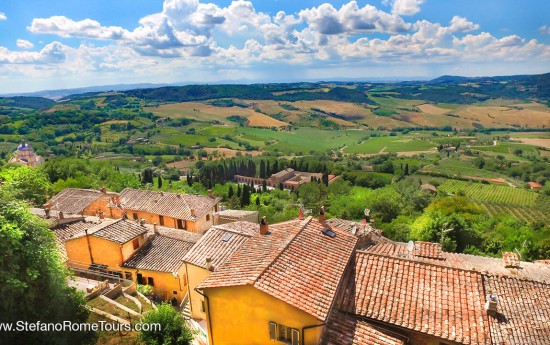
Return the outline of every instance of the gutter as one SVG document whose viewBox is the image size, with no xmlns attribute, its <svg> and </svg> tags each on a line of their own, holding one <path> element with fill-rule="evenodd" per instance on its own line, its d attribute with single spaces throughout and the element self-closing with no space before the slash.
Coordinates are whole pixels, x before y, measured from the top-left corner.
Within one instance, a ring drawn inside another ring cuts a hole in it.
<svg viewBox="0 0 550 345">
<path fill-rule="evenodd" d="M 212 323 L 209 305 L 210 305 L 208 296 L 201 292 L 196 288 L 194 290 L 199 294 L 204 297 L 207 303 L 207 320 L 209 324 L 208 327 L 209 339 L 209 343 L 210 345 L 214 345 L 214 342 L 212 334 Z"/>
</svg>

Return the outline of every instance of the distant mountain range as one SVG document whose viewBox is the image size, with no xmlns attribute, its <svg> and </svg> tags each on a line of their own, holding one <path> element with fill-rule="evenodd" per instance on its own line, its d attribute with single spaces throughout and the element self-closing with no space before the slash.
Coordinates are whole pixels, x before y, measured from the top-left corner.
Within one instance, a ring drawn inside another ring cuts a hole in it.
<svg viewBox="0 0 550 345">
<path fill-rule="evenodd" d="M 433 89 L 427 92 L 434 93 L 441 93 L 435 86 L 448 86 L 447 93 L 470 93 L 474 91 L 482 93 L 488 98 L 506 97 L 524 99 L 528 98 L 550 100 L 550 72 L 545 74 L 483 77 L 469 77 L 445 75 L 431 80 L 419 80 L 401 81 L 394 79 L 373 78 L 369 80 L 363 79 L 332 81 L 307 81 L 291 83 L 255 83 L 247 80 L 231 81 L 222 81 L 215 83 L 187 83 L 165 84 L 142 83 L 138 84 L 122 84 L 86 87 L 70 89 L 48 90 L 26 93 L 0 95 L 0 100 L 12 99 L 19 103 L 26 98 L 43 98 L 56 101 L 66 99 L 85 98 L 102 92 L 115 91 L 123 92 L 137 97 L 154 98 L 160 101 L 186 101 L 188 97 L 179 93 L 195 93 L 197 89 L 216 89 L 207 91 L 205 97 L 211 96 L 215 98 L 220 97 L 242 97 L 238 86 L 243 85 L 241 91 L 261 85 L 269 85 L 271 89 L 276 86 L 325 83 L 341 84 L 370 83 L 391 85 L 398 88 L 402 87 L 401 93 L 403 98 L 413 97 L 413 92 L 427 93 L 422 89 L 417 88 L 422 85 L 434 85 Z M 177 97 L 167 97 L 161 94 L 166 92 L 177 95 Z M 229 91 L 219 92 L 220 85 L 224 85 Z M 204 97 L 189 97 L 193 99 L 203 99 Z"/>
</svg>

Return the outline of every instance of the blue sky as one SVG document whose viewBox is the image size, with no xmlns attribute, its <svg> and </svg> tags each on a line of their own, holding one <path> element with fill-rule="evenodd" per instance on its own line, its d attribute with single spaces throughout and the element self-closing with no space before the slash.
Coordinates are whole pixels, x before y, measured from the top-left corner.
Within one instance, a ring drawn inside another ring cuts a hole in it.
<svg viewBox="0 0 550 345">
<path fill-rule="evenodd" d="M 69 0 L 0 1 L 0 93 L 8 93 L 99 85 L 131 83 L 164 83 L 237 81 L 250 82 L 390 78 L 394 79 L 431 78 L 446 74 L 473 76 L 550 73 L 550 1 L 544 0 L 433 0 L 325 1 L 303 0 L 222 1 L 190 0 Z"/>
</svg>

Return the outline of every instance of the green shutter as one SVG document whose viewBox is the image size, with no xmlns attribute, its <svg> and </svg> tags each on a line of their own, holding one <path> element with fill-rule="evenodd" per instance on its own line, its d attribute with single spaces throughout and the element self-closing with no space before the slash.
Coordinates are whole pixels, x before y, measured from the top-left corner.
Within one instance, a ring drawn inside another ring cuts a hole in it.
<svg viewBox="0 0 550 345">
<path fill-rule="evenodd" d="M 275 341 L 277 340 L 277 324 L 274 322 L 269 322 L 269 328 L 270 340 Z"/>
<path fill-rule="evenodd" d="M 300 334 L 299 330 L 295 329 L 292 329 L 291 334 L 292 345 L 300 345 Z"/>
</svg>

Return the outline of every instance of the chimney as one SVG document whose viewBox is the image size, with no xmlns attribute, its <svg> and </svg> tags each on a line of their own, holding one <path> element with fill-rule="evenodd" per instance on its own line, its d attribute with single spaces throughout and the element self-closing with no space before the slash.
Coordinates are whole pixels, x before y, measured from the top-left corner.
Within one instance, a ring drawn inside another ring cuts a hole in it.
<svg viewBox="0 0 550 345">
<path fill-rule="evenodd" d="M 120 198 L 117 194 L 117 196 L 115 196 L 116 205 L 120 205 Z"/>
<path fill-rule="evenodd" d="M 212 263 L 212 259 L 209 257 L 210 258 L 206 258 L 206 269 L 213 272 L 214 271 L 214 267 Z"/>
<path fill-rule="evenodd" d="M 142 218 L 140 221 L 140 225 L 145 226 L 146 222 L 145 219 Z"/>
<path fill-rule="evenodd" d="M 372 219 L 370 221 L 370 225 L 374 230 L 375 226 L 375 221 L 376 220 Z"/>
<path fill-rule="evenodd" d="M 367 224 L 367 220 L 365 217 L 362 221 L 361 228 L 364 229 L 365 229 Z"/>
<path fill-rule="evenodd" d="M 98 213 L 100 219 L 105 219 L 105 216 L 103 211 L 99 210 Z"/>
<path fill-rule="evenodd" d="M 209 188 L 208 192 L 207 192 L 209 197 L 213 198 L 214 197 L 213 194 L 212 190 L 210 189 Z"/>
<path fill-rule="evenodd" d="M 260 234 L 264 235 L 268 234 L 269 229 L 268 224 L 266 217 L 267 216 L 263 216 L 261 221 L 260 224 Z"/>
<path fill-rule="evenodd" d="M 64 215 L 62 211 L 59 211 L 58 216 L 59 219 L 64 219 Z"/>
<path fill-rule="evenodd" d="M 153 230 L 156 235 L 159 235 L 160 234 L 158 230 L 158 226 L 157 223 L 153 223 Z"/>
<path fill-rule="evenodd" d="M 106 194 L 107 190 L 106 187 L 103 187 L 100 189 L 101 193 Z"/>
<path fill-rule="evenodd" d="M 324 206 L 322 206 L 319 214 L 319 222 L 323 224 L 325 223 L 326 219 L 325 213 Z"/>
<path fill-rule="evenodd" d="M 492 315 L 492 316 L 496 315 L 497 311 L 498 300 L 498 296 L 495 294 L 490 294 L 487 299 L 486 303 L 485 304 L 485 311 L 486 309 L 488 315 Z"/>
<path fill-rule="evenodd" d="M 303 220 L 303 216 L 304 212 L 303 213 L 303 208 L 300 208 L 299 213 L 298 219 L 301 220 Z"/>
<path fill-rule="evenodd" d="M 49 208 L 45 208 L 44 210 L 45 214 L 45 218 L 48 219 L 50 218 L 50 210 Z"/>
<path fill-rule="evenodd" d="M 195 209 L 191 209 L 191 216 L 196 218 L 196 214 Z"/>
</svg>

